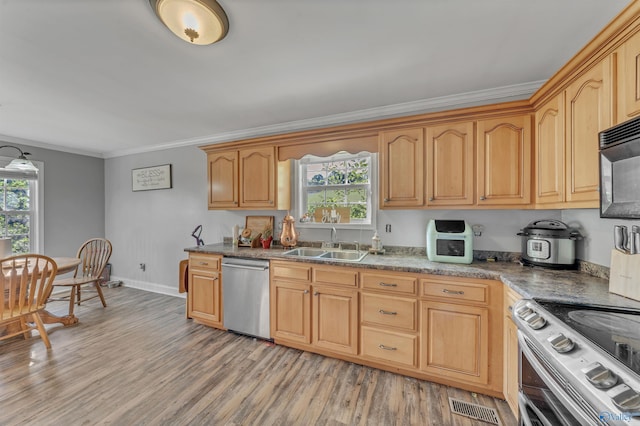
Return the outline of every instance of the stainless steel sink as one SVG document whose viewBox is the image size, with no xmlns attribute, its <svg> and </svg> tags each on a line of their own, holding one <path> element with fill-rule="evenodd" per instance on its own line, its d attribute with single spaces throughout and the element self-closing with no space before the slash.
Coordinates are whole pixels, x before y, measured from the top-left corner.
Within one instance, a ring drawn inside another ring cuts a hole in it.
<svg viewBox="0 0 640 426">
<path fill-rule="evenodd" d="M 327 252 L 326 250 L 317 248 L 305 247 L 297 248 L 288 251 L 282 254 L 290 256 L 309 257 L 317 257 Z"/>
<path fill-rule="evenodd" d="M 329 251 L 319 256 L 321 258 L 344 261 L 357 262 L 361 261 L 368 253 L 359 251 L 351 250 L 342 250 L 338 251 Z"/>
<path fill-rule="evenodd" d="M 303 247 L 296 248 L 283 253 L 286 256 L 311 258 L 323 260 L 331 260 L 347 262 L 359 262 L 368 254 L 367 252 L 352 250 L 327 250 L 319 248 Z"/>
</svg>

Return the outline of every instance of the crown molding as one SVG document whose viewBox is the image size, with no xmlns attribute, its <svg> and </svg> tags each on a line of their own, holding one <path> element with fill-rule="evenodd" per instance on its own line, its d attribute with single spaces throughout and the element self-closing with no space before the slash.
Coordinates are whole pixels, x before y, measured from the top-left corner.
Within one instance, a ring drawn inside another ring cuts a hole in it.
<svg viewBox="0 0 640 426">
<path fill-rule="evenodd" d="M 52 144 L 46 143 L 0 134 L 0 142 L 6 142 L 12 144 L 45 149 L 92 157 L 101 158 L 105 158 L 103 153 L 94 151 L 73 148 Z"/>
<path fill-rule="evenodd" d="M 252 128 L 172 142 L 164 144 L 106 152 L 102 154 L 103 159 L 197 145 L 222 143 L 231 141 L 311 129 L 401 116 L 451 109 L 467 106 L 487 104 L 507 100 L 527 99 L 546 82 L 542 80 L 537 81 L 451 95 L 398 104 L 372 108 L 351 112 Z"/>
</svg>

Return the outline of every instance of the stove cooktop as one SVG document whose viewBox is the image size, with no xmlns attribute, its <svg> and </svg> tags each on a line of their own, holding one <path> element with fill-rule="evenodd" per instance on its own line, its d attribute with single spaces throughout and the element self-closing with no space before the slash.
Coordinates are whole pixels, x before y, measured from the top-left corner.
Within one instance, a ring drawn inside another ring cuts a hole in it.
<svg viewBox="0 0 640 426">
<path fill-rule="evenodd" d="M 536 299 L 536 302 L 576 332 L 580 334 L 640 376 L 640 311 L 631 309 L 610 307 L 597 305 L 568 304 Z"/>
</svg>

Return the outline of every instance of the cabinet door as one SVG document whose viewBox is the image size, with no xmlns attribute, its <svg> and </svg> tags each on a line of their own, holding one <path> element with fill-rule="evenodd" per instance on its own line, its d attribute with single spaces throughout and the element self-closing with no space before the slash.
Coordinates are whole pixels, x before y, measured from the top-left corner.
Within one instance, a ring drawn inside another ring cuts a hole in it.
<svg viewBox="0 0 640 426">
<path fill-rule="evenodd" d="M 358 292 L 354 290 L 340 290 L 322 287 L 314 287 L 313 294 L 313 342 L 314 346 L 338 352 L 356 355 L 358 352 Z"/>
<path fill-rule="evenodd" d="M 617 75 L 618 99 L 617 97 L 618 113 L 618 124 L 640 115 L 640 31 L 629 39 L 621 46 L 616 55 L 618 60 Z"/>
<path fill-rule="evenodd" d="M 208 166 L 208 205 L 209 209 L 214 209 L 223 208 L 225 209 L 238 207 L 238 154 L 236 150 L 231 152 L 211 153 L 207 154 Z"/>
<path fill-rule="evenodd" d="M 606 58 L 596 65 L 569 86 L 566 91 L 566 109 L 567 117 L 566 140 L 566 201 L 594 201 L 593 207 L 597 207 L 599 198 L 599 161 L 598 152 L 599 148 L 598 133 L 611 126 L 611 95 L 610 60 Z"/>
<path fill-rule="evenodd" d="M 424 128 L 416 128 L 384 132 L 380 132 L 380 152 L 381 192 L 380 207 L 419 207 L 424 205 L 424 177 L 423 173 L 424 151 Z"/>
<path fill-rule="evenodd" d="M 517 326 L 509 317 L 505 318 L 504 361 L 504 377 L 503 390 L 505 398 L 516 418 L 518 415 L 518 395 L 519 387 L 518 382 L 519 366 L 518 368 L 519 357 L 517 333 Z"/>
<path fill-rule="evenodd" d="M 240 176 L 240 207 L 249 208 L 258 208 L 273 209 L 275 206 L 275 152 L 273 147 L 250 149 L 239 150 Z"/>
<path fill-rule="evenodd" d="M 488 330 L 489 312 L 488 308 L 434 302 L 428 301 L 421 301 L 421 369 L 428 373 L 443 377 L 472 383 L 487 384 L 489 367 L 488 362 L 489 340 Z"/>
<path fill-rule="evenodd" d="M 191 268 L 189 274 L 189 289 L 188 294 L 190 311 L 188 316 L 192 318 L 208 325 L 222 327 L 222 311 L 220 274 L 217 272 L 200 270 Z"/>
<path fill-rule="evenodd" d="M 474 203 L 474 197 L 473 188 L 475 180 L 474 160 L 474 122 L 463 122 L 437 126 L 427 127 L 426 132 L 427 165 L 426 169 L 427 199 L 427 205 L 470 205 Z"/>
<path fill-rule="evenodd" d="M 307 344 L 311 342 L 311 310 L 310 285 L 276 280 L 271 280 L 271 300 L 270 304 L 271 326 L 271 335 L 276 339 L 282 339 Z"/>
<path fill-rule="evenodd" d="M 535 114 L 536 135 L 535 154 L 535 185 L 536 203 L 559 203 L 564 202 L 565 172 L 565 165 L 564 122 L 565 118 L 564 107 L 564 93 L 561 93 L 538 109 Z"/>
<path fill-rule="evenodd" d="M 530 194 L 531 178 L 531 115 L 525 115 L 487 120 L 479 120 L 477 126 L 477 169 L 478 205 L 500 205 L 529 204 L 531 200 Z"/>
</svg>

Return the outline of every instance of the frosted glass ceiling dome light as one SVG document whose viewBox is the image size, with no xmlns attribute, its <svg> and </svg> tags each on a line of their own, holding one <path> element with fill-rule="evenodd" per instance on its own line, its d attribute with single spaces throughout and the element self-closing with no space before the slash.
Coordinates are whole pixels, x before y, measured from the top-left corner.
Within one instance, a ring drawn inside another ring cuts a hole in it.
<svg viewBox="0 0 640 426">
<path fill-rule="evenodd" d="M 192 44 L 205 45 L 214 43 L 225 37 L 228 31 L 228 19 L 222 7 L 214 0 L 149 0 L 153 9 L 162 22 L 178 37 Z"/>
<path fill-rule="evenodd" d="M 5 148 L 12 148 L 18 150 L 20 154 L 19 157 L 11 161 L 4 169 L 12 170 L 33 171 L 37 172 L 38 168 L 29 160 L 28 160 L 26 156 L 31 154 L 27 152 L 23 152 L 20 148 L 14 146 L 8 145 L 0 146 L 0 149 Z"/>
</svg>

